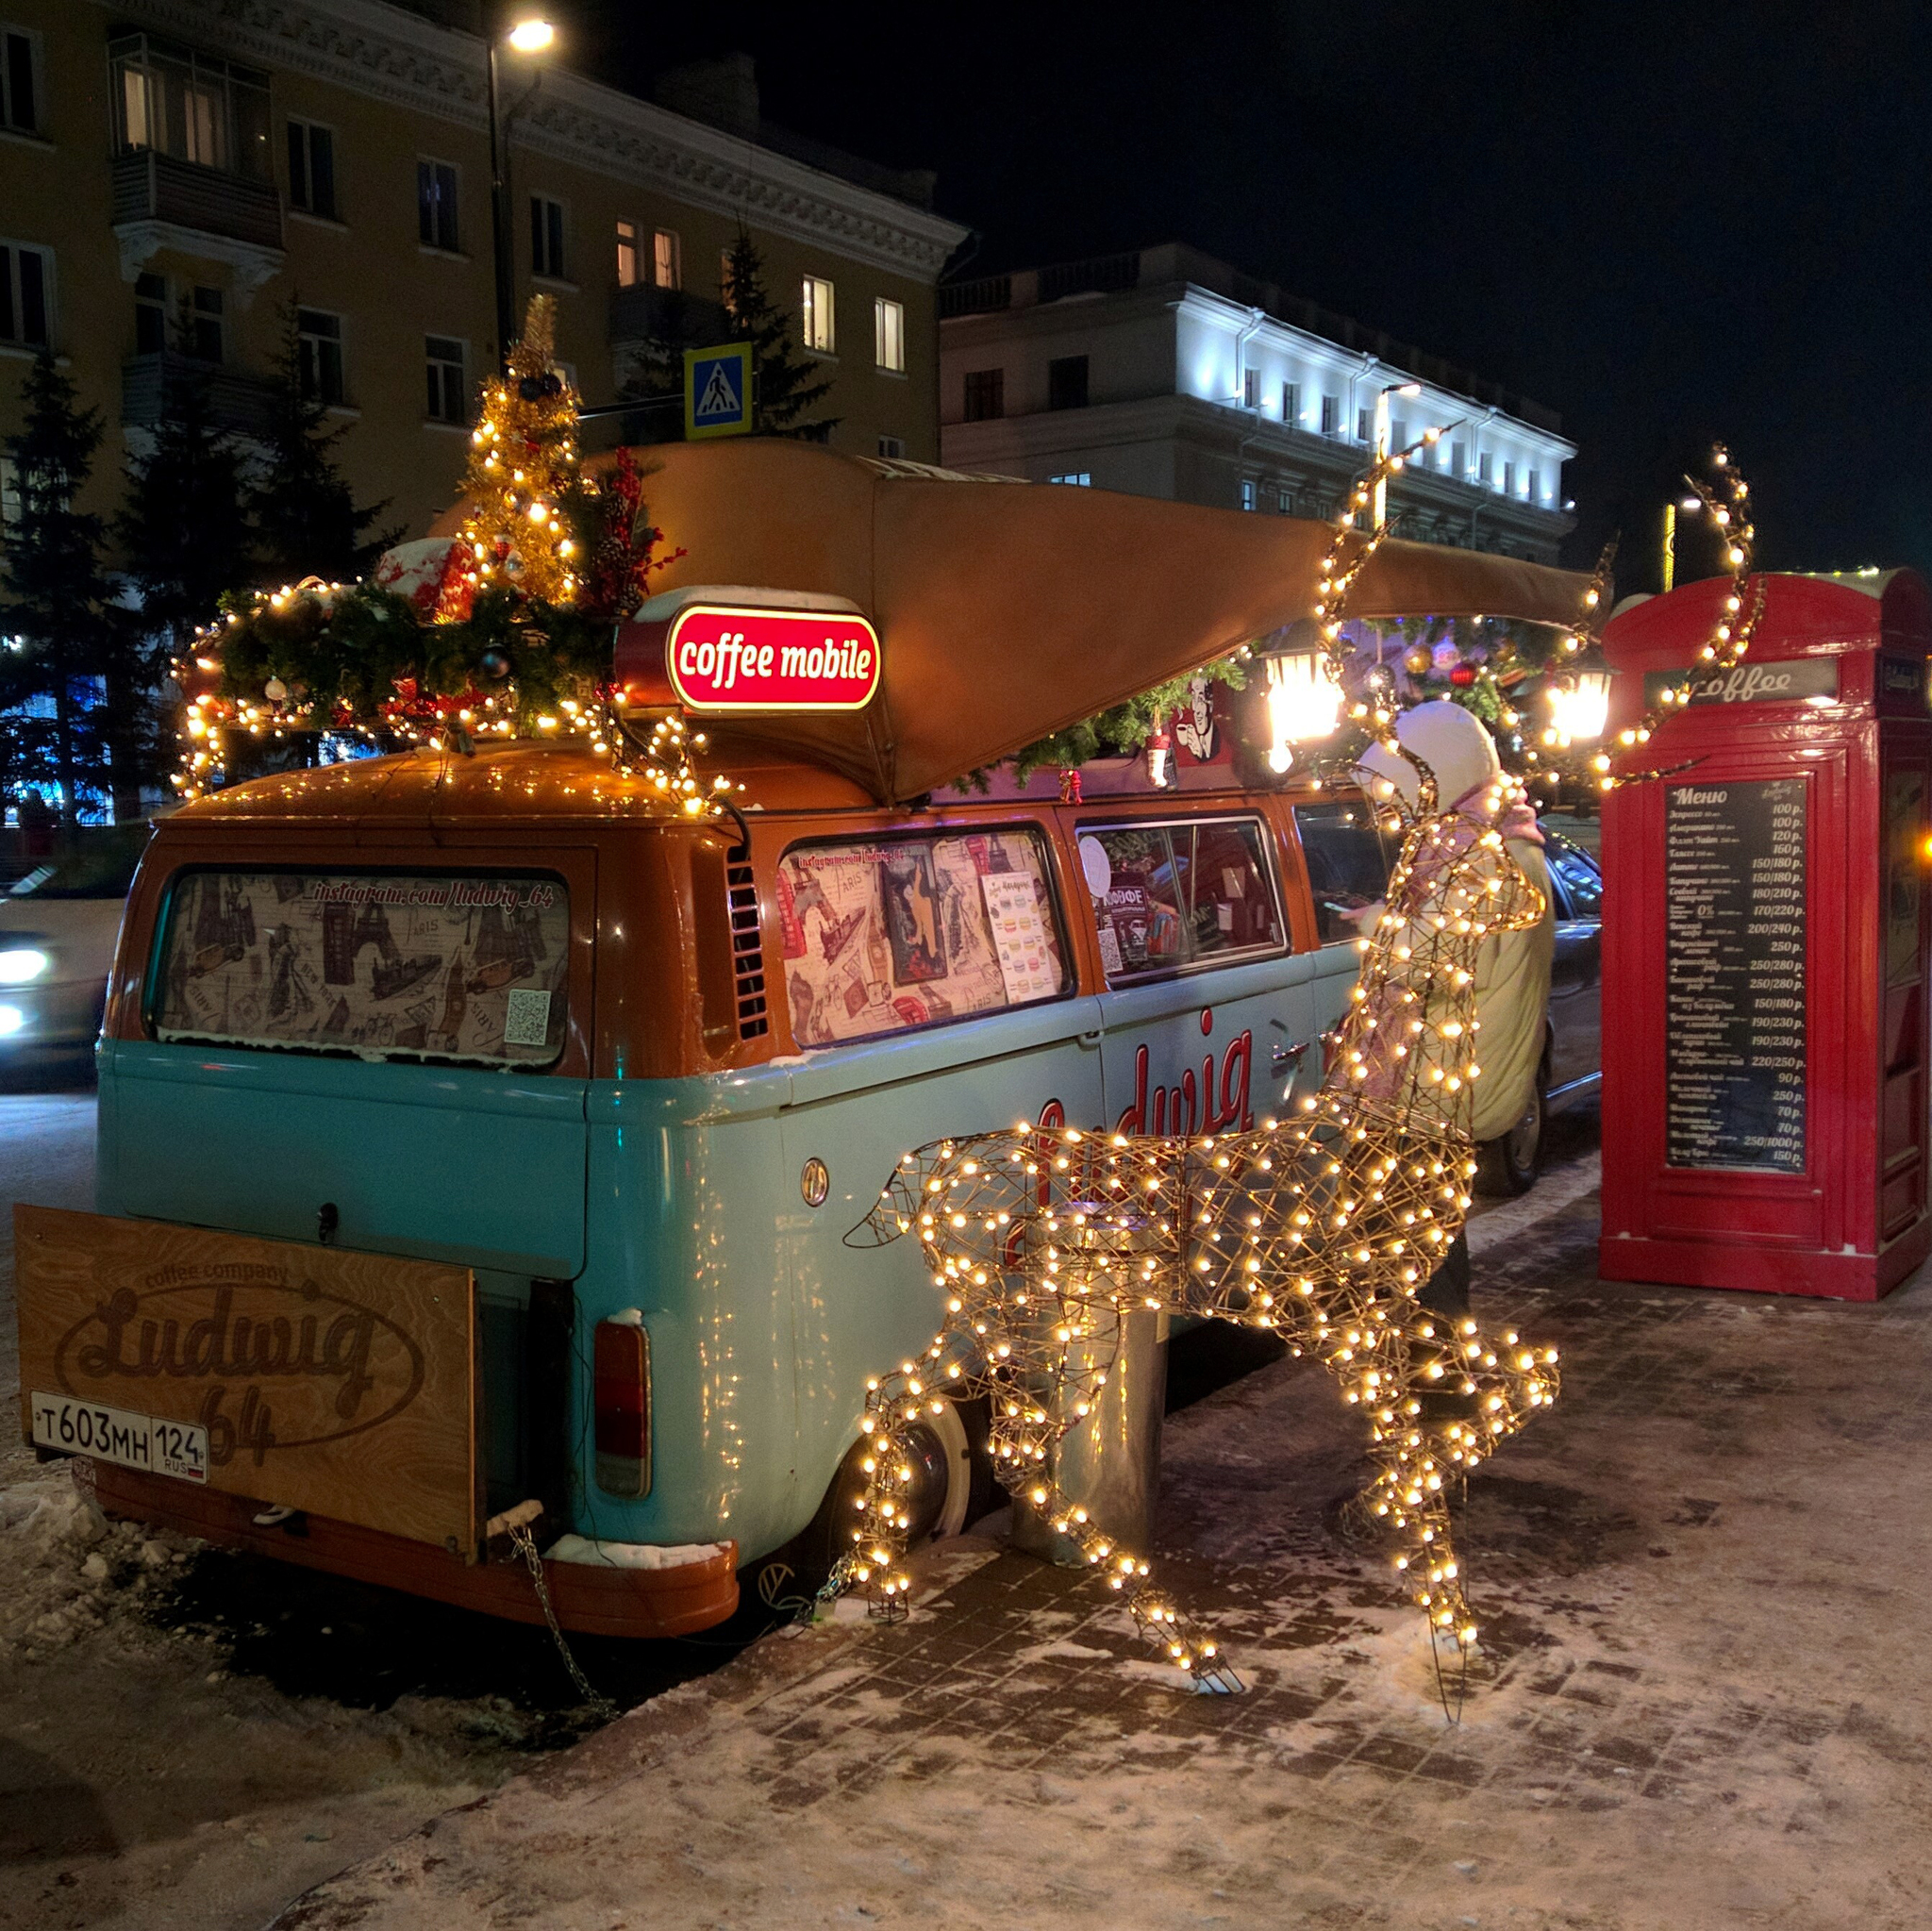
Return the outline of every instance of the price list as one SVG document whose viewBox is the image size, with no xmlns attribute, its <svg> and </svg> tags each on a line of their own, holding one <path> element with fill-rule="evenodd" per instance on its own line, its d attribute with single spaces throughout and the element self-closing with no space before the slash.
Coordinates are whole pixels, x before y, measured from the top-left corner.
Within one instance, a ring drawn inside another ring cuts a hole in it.
<svg viewBox="0 0 1932 1931">
<path fill-rule="evenodd" d="M 1666 807 L 1667 1159 L 1671 1166 L 1801 1173 L 1806 1161 L 1806 780 L 1795 779 L 1671 785 Z"/>
</svg>

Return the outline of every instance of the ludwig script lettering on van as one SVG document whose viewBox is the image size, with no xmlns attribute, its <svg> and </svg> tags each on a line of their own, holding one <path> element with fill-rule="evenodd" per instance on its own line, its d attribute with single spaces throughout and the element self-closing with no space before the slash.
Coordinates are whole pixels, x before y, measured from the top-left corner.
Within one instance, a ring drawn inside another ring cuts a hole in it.
<svg viewBox="0 0 1932 1931">
<path fill-rule="evenodd" d="M 765 610 L 698 604 L 683 609 L 672 626 L 665 644 L 667 668 L 678 699 L 692 710 L 718 713 L 857 710 L 870 703 L 879 684 L 881 651 L 876 632 L 864 617 L 839 613 Z"/>
</svg>

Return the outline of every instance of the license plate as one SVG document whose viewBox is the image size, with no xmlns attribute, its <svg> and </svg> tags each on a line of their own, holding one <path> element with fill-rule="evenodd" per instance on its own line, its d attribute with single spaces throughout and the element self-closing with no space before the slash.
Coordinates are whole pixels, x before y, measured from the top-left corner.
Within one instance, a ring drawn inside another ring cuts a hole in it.
<svg viewBox="0 0 1932 1931">
<path fill-rule="evenodd" d="M 207 1428 L 34 1390 L 30 1398 L 34 1443 L 68 1453 L 86 1455 L 131 1468 L 202 1484 L 208 1480 L 208 1444 Z"/>
</svg>

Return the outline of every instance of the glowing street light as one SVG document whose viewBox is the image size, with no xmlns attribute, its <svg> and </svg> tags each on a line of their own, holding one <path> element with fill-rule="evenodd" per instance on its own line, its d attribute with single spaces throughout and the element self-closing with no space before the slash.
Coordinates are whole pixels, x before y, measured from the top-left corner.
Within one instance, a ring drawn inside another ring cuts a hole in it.
<svg viewBox="0 0 1932 1931">
<path fill-rule="evenodd" d="M 1293 743 L 1325 739 L 1338 728 L 1343 692 L 1334 680 L 1324 656 L 1307 652 L 1266 657 L 1267 690 L 1266 697 L 1272 741 L 1268 756 L 1269 767 L 1279 774 L 1291 769 Z"/>
<path fill-rule="evenodd" d="M 555 26 L 539 15 L 524 15 L 500 37 L 493 35 L 487 41 L 487 73 L 491 175 L 491 235 L 495 292 L 498 368 L 507 371 L 508 350 L 514 323 L 513 259 L 508 233 L 508 131 L 499 109 L 499 55 L 502 47 L 525 58 L 548 51 L 556 40 Z"/>
<path fill-rule="evenodd" d="M 1374 408 L 1374 453 L 1378 460 L 1389 454 L 1391 430 L 1389 399 L 1392 394 L 1413 399 L 1422 395 L 1422 384 L 1413 380 L 1401 383 L 1386 385 L 1379 390 Z M 1386 478 L 1375 483 L 1373 500 L 1373 527 L 1379 531 L 1386 522 Z"/>
</svg>

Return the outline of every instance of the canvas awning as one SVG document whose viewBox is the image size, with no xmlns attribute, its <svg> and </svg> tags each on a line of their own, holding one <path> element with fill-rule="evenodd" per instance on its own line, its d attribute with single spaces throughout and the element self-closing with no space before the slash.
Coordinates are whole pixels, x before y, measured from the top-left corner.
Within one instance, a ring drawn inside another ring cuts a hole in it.
<svg viewBox="0 0 1932 1931">
<path fill-rule="evenodd" d="M 752 439 L 638 450 L 649 516 L 664 532 L 659 556 L 685 552 L 652 579 L 655 591 L 694 585 L 759 586 L 849 599 L 874 621 L 884 644 L 880 694 L 863 713 L 794 716 L 733 730 L 782 744 L 846 774 L 884 801 L 912 798 L 1310 613 L 1331 529 L 1320 522 L 1219 510 L 1083 488 L 1034 486 L 856 458 L 785 440 Z M 1388 540 L 1364 572 L 1349 608 L 1359 618 L 1490 614 L 1560 625 L 1579 621 L 1586 575 L 1482 553 Z"/>
</svg>

